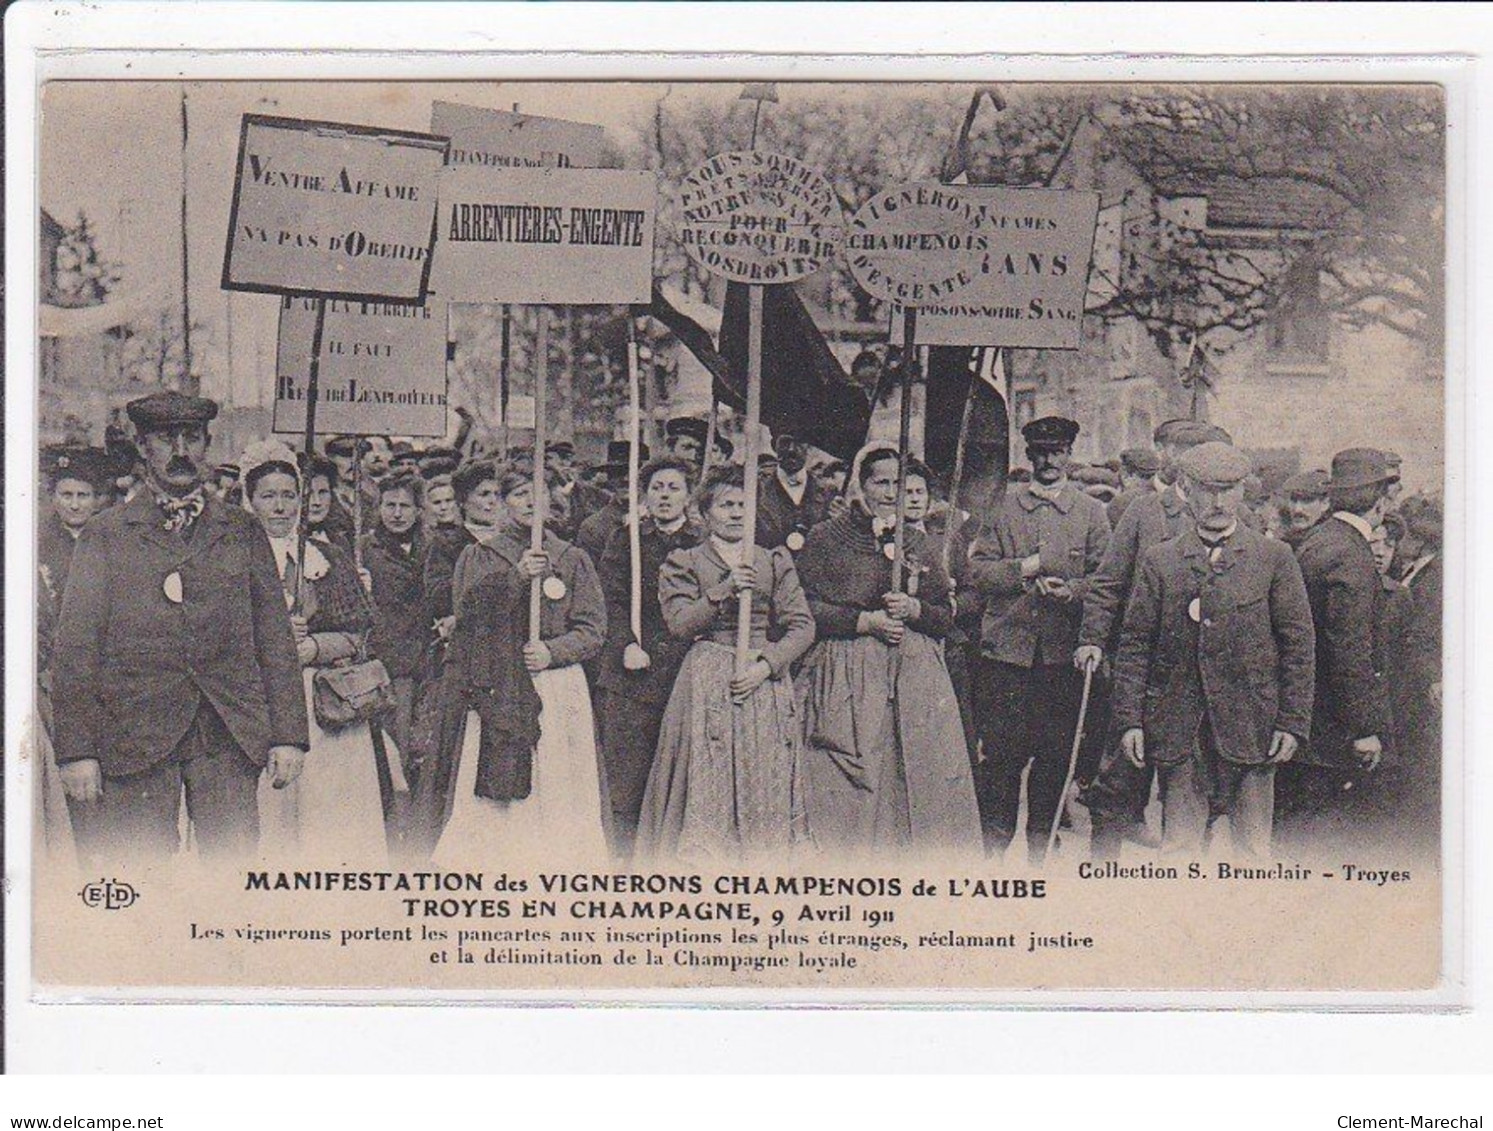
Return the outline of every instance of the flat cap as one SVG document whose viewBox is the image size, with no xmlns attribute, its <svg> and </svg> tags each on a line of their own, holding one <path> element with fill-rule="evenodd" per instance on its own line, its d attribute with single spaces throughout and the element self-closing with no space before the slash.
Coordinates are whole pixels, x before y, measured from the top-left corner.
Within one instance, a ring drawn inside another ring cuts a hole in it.
<svg viewBox="0 0 1493 1131">
<path fill-rule="evenodd" d="M 1296 473 L 1284 481 L 1281 488 L 1281 495 L 1288 499 L 1318 499 L 1325 498 L 1328 492 L 1329 475 L 1325 470 L 1315 469 Z"/>
<path fill-rule="evenodd" d="M 1166 444 L 1179 447 L 1191 447 L 1205 443 L 1214 442 L 1232 445 L 1232 438 L 1229 433 L 1215 425 L 1188 419 L 1176 419 L 1164 422 L 1156 428 L 1153 434 L 1153 441 L 1158 444 Z"/>
<path fill-rule="evenodd" d="M 1028 447 L 1055 449 L 1071 447 L 1080 432 L 1080 426 L 1073 420 L 1056 416 L 1048 416 L 1033 420 L 1022 428 L 1023 439 Z"/>
<path fill-rule="evenodd" d="M 1070 470 L 1070 478 L 1080 484 L 1087 486 L 1100 486 L 1112 488 L 1118 488 L 1121 484 L 1118 476 L 1110 469 L 1101 465 L 1085 465 Z"/>
<path fill-rule="evenodd" d="M 1354 448 L 1338 452 L 1332 459 L 1328 488 L 1329 492 L 1339 492 L 1393 482 L 1399 479 L 1398 472 L 1391 467 L 1385 453 L 1377 449 L 1365 448 Z"/>
<path fill-rule="evenodd" d="M 1160 455 L 1153 450 L 1141 448 L 1131 448 L 1122 452 L 1120 456 L 1121 466 L 1130 473 L 1147 476 L 1153 476 L 1159 472 L 1161 468 Z"/>
<path fill-rule="evenodd" d="M 324 445 L 324 451 L 328 456 L 351 457 L 356 456 L 360 443 L 359 438 L 351 435 L 340 435 L 329 438 Z"/>
<path fill-rule="evenodd" d="M 126 413 L 138 431 L 150 431 L 195 424 L 205 425 L 217 416 L 219 409 L 217 403 L 207 398 L 186 395 L 174 390 L 165 390 L 131 401 L 126 406 Z"/>
<path fill-rule="evenodd" d="M 1179 459 L 1179 466 L 1184 475 L 1194 482 L 1209 488 L 1227 488 L 1243 482 L 1252 472 L 1251 462 L 1245 454 L 1229 444 L 1216 441 L 1209 441 L 1193 447 Z"/>
<path fill-rule="evenodd" d="M 631 442 L 624 440 L 608 441 L 606 461 L 600 466 L 607 470 L 622 470 L 628 466 L 631 446 Z M 647 462 L 650 457 L 650 452 L 647 444 L 641 444 L 639 450 L 639 459 L 640 465 Z"/>
</svg>

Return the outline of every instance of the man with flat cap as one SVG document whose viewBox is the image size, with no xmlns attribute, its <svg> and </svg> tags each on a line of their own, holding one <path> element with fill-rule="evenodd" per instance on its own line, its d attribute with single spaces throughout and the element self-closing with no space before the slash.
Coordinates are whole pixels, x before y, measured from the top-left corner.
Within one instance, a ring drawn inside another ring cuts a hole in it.
<svg viewBox="0 0 1493 1131">
<path fill-rule="evenodd" d="M 1033 479 L 1006 492 L 989 527 L 971 547 L 968 580 L 985 600 L 979 669 L 982 760 L 976 768 L 976 788 L 988 847 L 1003 853 L 1015 834 L 1023 774 L 1029 764 L 1027 832 L 1029 862 L 1041 863 L 1053 823 L 1058 819 L 1083 682 L 1071 662 L 1089 582 L 1102 560 L 1111 534 L 1103 505 L 1068 482 L 1067 467 L 1080 426 L 1074 421 L 1054 416 L 1036 419 L 1022 429 Z"/>
<path fill-rule="evenodd" d="M 1298 548 L 1322 520 L 1327 517 L 1329 508 L 1328 485 L 1329 476 L 1325 470 L 1316 469 L 1300 472 L 1290 477 L 1282 484 L 1281 493 L 1284 500 L 1283 512 L 1284 524 L 1282 540 L 1294 550 Z"/>
<path fill-rule="evenodd" d="M 1311 741 L 1289 773 L 1283 773 L 1277 789 L 1277 823 L 1283 835 L 1297 841 L 1354 839 L 1351 829 L 1358 794 L 1372 785 L 1371 775 L 1383 756 L 1382 738 L 1389 724 L 1388 695 L 1375 673 L 1373 658 L 1375 600 L 1381 587 L 1371 544 L 1388 505 L 1389 487 L 1397 479 L 1382 451 L 1360 447 L 1335 454 L 1327 486 L 1332 514 L 1315 525 L 1297 550 L 1316 630 L 1316 682 Z"/>
<path fill-rule="evenodd" d="M 1314 630 L 1302 576 L 1291 549 L 1252 530 L 1242 520 L 1244 486 L 1251 469 L 1249 458 L 1228 444 L 1210 441 L 1187 452 L 1178 464 L 1191 518 L 1189 530 L 1143 553 L 1134 592 L 1126 608 L 1117 656 L 1113 714 L 1123 756 L 1135 767 L 1157 766 L 1163 810 L 1162 854 L 1198 857 L 1212 811 L 1228 817 L 1235 851 L 1259 859 L 1270 855 L 1276 767 L 1289 762 L 1310 732 L 1314 679 Z"/>
<path fill-rule="evenodd" d="M 1128 506 L 1142 496 L 1153 493 L 1157 490 L 1156 477 L 1162 468 L 1161 458 L 1157 452 L 1143 448 L 1130 448 L 1120 454 L 1120 469 L 1121 491 L 1108 505 L 1107 512 L 1112 528 L 1116 528 Z"/>
<path fill-rule="evenodd" d="M 168 855 L 178 848 L 178 813 L 183 799 L 203 856 L 245 855 L 256 848 L 258 828 L 256 786 L 262 770 L 281 788 L 299 776 L 309 736 L 302 679 L 284 593 L 264 530 L 251 514 L 213 499 L 203 489 L 214 402 L 172 391 L 152 394 L 127 405 L 146 463 L 147 487 L 133 500 L 91 520 L 79 540 L 60 620 L 54 665 L 55 749 L 83 855 L 146 858 Z"/>
<path fill-rule="evenodd" d="M 1193 522 L 1179 478 L 1178 462 L 1189 450 L 1208 442 L 1230 443 L 1228 434 L 1216 426 L 1192 420 L 1170 420 L 1158 426 L 1153 435 L 1160 464 L 1155 490 L 1136 499 L 1125 511 L 1111 538 L 1105 558 L 1088 586 L 1074 663 L 1079 670 L 1101 671 L 1104 659 L 1114 657 L 1122 614 L 1132 591 L 1142 555 L 1149 549 L 1182 534 Z M 1147 843 L 1151 840 L 1143 819 L 1155 776 L 1152 764 L 1139 768 L 1119 754 L 1115 733 L 1106 737 L 1106 752 L 1097 776 L 1080 797 L 1091 813 L 1091 854 L 1097 859 L 1117 859 L 1122 841 L 1127 837 Z"/>
<path fill-rule="evenodd" d="M 589 555 L 594 562 L 599 562 L 613 534 L 624 526 L 628 513 L 628 473 L 631 445 L 629 441 L 610 441 L 608 445 L 607 460 L 603 466 L 609 490 L 591 488 L 604 497 L 602 504 L 578 524 L 573 541 Z M 649 459 L 649 447 L 644 443 L 639 450 L 639 465 L 647 463 Z"/>
</svg>

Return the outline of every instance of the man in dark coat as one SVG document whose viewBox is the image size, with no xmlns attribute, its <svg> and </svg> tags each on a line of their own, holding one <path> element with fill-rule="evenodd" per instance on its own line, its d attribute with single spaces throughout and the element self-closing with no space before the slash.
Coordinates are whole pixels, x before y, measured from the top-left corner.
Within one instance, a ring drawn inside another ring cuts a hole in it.
<svg viewBox="0 0 1493 1131">
<path fill-rule="evenodd" d="M 1240 515 L 1249 460 L 1230 445 L 1209 442 L 1190 451 L 1180 462 L 1194 523 L 1185 534 L 1145 551 L 1136 585 L 1126 610 L 1116 662 L 1114 717 L 1123 755 L 1134 765 L 1157 764 L 1163 802 L 1163 854 L 1200 855 L 1210 816 L 1210 800 L 1229 820 L 1235 850 L 1262 859 L 1270 852 L 1275 768 L 1289 761 L 1310 733 L 1314 675 L 1314 629 L 1300 571 L 1290 549 L 1247 528 Z"/>
<path fill-rule="evenodd" d="M 579 524 L 573 541 L 588 553 L 594 562 L 599 562 L 613 534 L 624 525 L 628 509 L 627 488 L 630 448 L 629 441 L 613 441 L 608 444 L 607 461 L 603 466 L 607 479 L 606 500 L 600 508 L 593 511 Z M 649 456 L 648 445 L 641 445 L 639 452 L 639 461 L 646 463 Z"/>
<path fill-rule="evenodd" d="M 1023 775 L 1029 763 L 1027 824 L 1028 860 L 1041 862 L 1052 825 L 1059 816 L 1070 748 L 1079 710 L 1082 682 L 1072 663 L 1085 595 L 1107 549 L 1110 532 L 1103 505 L 1069 483 L 1065 469 L 1080 426 L 1071 420 L 1045 416 L 1022 429 L 1034 479 L 1006 493 L 989 527 L 973 545 L 967 577 L 985 598 L 980 668 L 975 677 L 985 685 L 977 699 L 985 713 L 980 725 L 983 756 L 975 783 L 988 847 L 1003 853 L 1015 834 Z"/>
<path fill-rule="evenodd" d="M 1373 659 L 1374 607 L 1380 584 L 1370 543 L 1384 513 L 1393 476 L 1382 452 L 1372 449 L 1349 449 L 1334 455 L 1328 487 L 1333 511 L 1302 542 L 1297 552 L 1316 628 L 1316 679 L 1311 742 L 1288 774 L 1282 774 L 1277 793 L 1277 822 L 1283 834 L 1297 841 L 1333 837 L 1352 824 L 1353 793 L 1372 786 L 1372 773 L 1380 761 L 1389 722 L 1387 692 L 1375 674 Z"/>
<path fill-rule="evenodd" d="M 1400 754 L 1409 791 L 1404 813 L 1405 828 L 1425 845 L 1434 846 L 1439 836 L 1442 724 L 1443 516 L 1439 504 L 1426 498 L 1410 498 L 1401 505 L 1399 513 L 1405 529 L 1398 548 L 1398 559 L 1406 563 L 1401 582 L 1411 599 L 1411 615 L 1402 645 L 1401 686 L 1396 697 L 1397 723 L 1402 738 Z"/>
<path fill-rule="evenodd" d="M 760 476 L 756 528 L 756 543 L 768 549 L 785 546 L 795 554 L 802 549 L 808 531 L 826 517 L 827 503 L 820 495 L 813 477 L 807 472 L 807 446 L 790 434 L 782 434 L 774 438 L 773 447 L 777 457 L 777 468 Z"/>
<path fill-rule="evenodd" d="M 1120 456 L 1121 492 L 1108 504 L 1107 515 L 1113 528 L 1117 528 L 1124 513 L 1133 502 L 1142 497 L 1156 492 L 1159 488 L 1156 478 L 1161 469 L 1161 456 L 1154 450 L 1142 448 L 1134 448 L 1123 451 Z"/>
<path fill-rule="evenodd" d="M 257 780 L 264 769 L 281 788 L 298 777 L 309 739 L 301 671 L 283 590 L 264 530 L 251 514 L 208 497 L 203 490 L 213 401 L 166 391 L 133 401 L 126 408 L 139 434 L 147 469 L 148 490 L 90 522 L 79 540 L 61 616 L 54 665 L 55 750 L 81 848 L 88 855 L 120 853 L 136 857 L 168 854 L 178 847 L 178 814 L 183 796 L 203 855 L 247 854 L 257 847 Z"/>
<path fill-rule="evenodd" d="M 400 751 L 406 774 L 412 773 L 411 725 L 416 695 L 416 687 L 432 632 L 424 601 L 422 566 L 426 547 L 420 521 L 423 504 L 421 479 L 411 472 L 387 475 L 380 485 L 379 523 L 362 541 L 362 561 L 371 578 L 375 620 L 369 640 L 370 653 L 383 662 L 391 678 L 395 701 L 392 717 L 385 721 Z"/>
<path fill-rule="evenodd" d="M 1177 484 L 1178 462 L 1188 451 L 1206 442 L 1229 443 L 1228 434 L 1215 426 L 1190 420 L 1172 420 L 1159 425 L 1153 434 L 1161 464 L 1155 490 L 1135 498 L 1122 514 L 1102 563 L 1086 589 L 1075 666 L 1101 673 L 1104 660 L 1114 656 L 1125 605 L 1133 589 L 1141 558 L 1147 550 L 1180 535 L 1194 523 L 1182 490 Z M 1141 769 L 1118 754 L 1116 733 L 1106 737 L 1106 750 L 1098 775 L 1080 797 L 1091 813 L 1091 854 L 1097 859 L 1117 859 L 1123 838 L 1148 839 L 1143 816 L 1152 792 L 1155 768 L 1149 763 Z"/>
<path fill-rule="evenodd" d="M 1282 540 L 1294 550 L 1298 549 L 1320 522 L 1328 516 L 1329 509 L 1328 486 L 1329 474 L 1322 470 L 1309 470 L 1292 475 L 1282 485 L 1284 525 Z"/>
<path fill-rule="evenodd" d="M 606 769 L 616 853 L 623 857 L 631 850 L 663 717 L 674 682 L 691 642 L 670 636 L 660 608 L 658 581 L 663 562 L 672 551 L 698 545 L 702 534 L 686 515 L 693 465 L 678 457 L 666 457 L 649 464 L 640 472 L 640 489 L 647 514 L 639 529 L 641 635 L 635 639 L 632 626 L 632 582 L 630 528 L 625 524 L 614 530 L 597 566 L 607 609 L 607 639 L 597 665 L 598 721 Z"/>
</svg>

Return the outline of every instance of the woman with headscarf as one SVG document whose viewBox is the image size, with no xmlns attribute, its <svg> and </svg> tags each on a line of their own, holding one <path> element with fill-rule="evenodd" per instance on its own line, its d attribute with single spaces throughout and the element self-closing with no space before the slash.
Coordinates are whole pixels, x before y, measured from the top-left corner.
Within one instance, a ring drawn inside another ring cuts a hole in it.
<svg viewBox="0 0 1493 1131">
<path fill-rule="evenodd" d="M 672 637 L 691 642 L 665 710 L 655 756 L 644 794 L 638 837 L 638 855 L 671 858 L 702 864 L 784 852 L 798 840 L 800 820 L 796 772 L 802 731 L 789 669 L 814 642 L 814 624 L 789 550 L 756 546 L 750 560 L 746 557 L 744 490 L 740 468 L 714 471 L 698 491 L 697 502 L 708 536 L 697 546 L 672 550 L 661 567 L 657 586 L 664 624 Z M 740 592 L 751 591 L 751 658 L 744 671 L 737 672 L 734 659 Z"/>
<path fill-rule="evenodd" d="M 303 485 L 294 456 L 282 445 L 271 442 L 249 446 L 241 458 L 245 506 L 257 516 L 265 529 L 283 585 L 303 669 L 310 722 L 310 745 L 301 776 L 283 789 L 273 788 L 267 776 L 261 779 L 259 791 L 261 846 L 267 854 L 328 862 L 382 862 L 388 856 L 378 766 L 368 723 L 362 720 L 334 730 L 323 730 L 310 706 L 314 672 L 354 660 L 366 654 L 366 638 L 374 622 L 372 607 L 350 557 L 334 546 L 299 537 Z"/>
<path fill-rule="evenodd" d="M 461 864 L 529 856 L 602 862 L 608 855 L 601 780 L 590 694 L 582 664 L 600 653 L 607 629 L 604 600 L 594 566 L 585 552 L 545 530 L 541 550 L 530 549 L 530 526 L 534 511 L 533 478 L 526 470 L 508 469 L 495 482 L 500 504 L 492 534 L 461 552 L 452 583 L 457 643 L 470 705 L 434 857 L 443 864 Z M 529 590 L 533 579 L 541 580 L 539 640 L 529 640 Z M 528 673 L 527 687 L 514 661 Z"/>
<path fill-rule="evenodd" d="M 949 579 L 940 562 L 937 544 L 915 528 L 904 531 L 904 589 L 892 591 L 899 457 L 894 448 L 872 445 L 858 454 L 851 473 L 851 505 L 846 513 L 815 526 L 797 560 L 820 640 L 804 662 L 806 742 L 802 759 L 806 836 L 818 849 L 846 852 L 910 849 L 980 852 L 981 836 L 972 776 L 956 697 L 938 644 L 953 626 Z"/>
</svg>

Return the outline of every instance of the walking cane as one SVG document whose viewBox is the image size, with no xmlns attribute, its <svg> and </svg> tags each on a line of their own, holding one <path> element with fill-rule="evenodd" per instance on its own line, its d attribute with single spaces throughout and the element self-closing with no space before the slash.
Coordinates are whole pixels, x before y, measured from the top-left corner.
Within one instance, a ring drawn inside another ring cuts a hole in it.
<svg viewBox="0 0 1493 1131">
<path fill-rule="evenodd" d="M 1093 677 L 1093 669 L 1085 669 L 1080 709 L 1064 782 L 1048 838 L 1044 860 L 1053 852 L 1068 796 L 1076 771 L 1076 765 L 1084 733 Z"/>
</svg>

